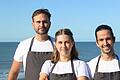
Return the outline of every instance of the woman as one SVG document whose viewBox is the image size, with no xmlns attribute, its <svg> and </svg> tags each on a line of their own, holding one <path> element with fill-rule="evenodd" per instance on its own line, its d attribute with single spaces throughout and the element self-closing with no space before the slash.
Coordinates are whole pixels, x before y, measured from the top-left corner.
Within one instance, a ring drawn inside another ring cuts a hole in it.
<svg viewBox="0 0 120 80">
<path fill-rule="evenodd" d="M 40 74 L 39 80 L 89 80 L 89 77 L 88 68 L 85 62 L 78 59 L 78 52 L 76 51 L 75 44 L 72 32 L 68 29 L 60 29 L 60 30 L 56 32 L 55 37 L 55 42 L 54 51 L 52 55 L 51 60 L 49 60 L 45 61 L 45 62 L 42 67 Z"/>
</svg>

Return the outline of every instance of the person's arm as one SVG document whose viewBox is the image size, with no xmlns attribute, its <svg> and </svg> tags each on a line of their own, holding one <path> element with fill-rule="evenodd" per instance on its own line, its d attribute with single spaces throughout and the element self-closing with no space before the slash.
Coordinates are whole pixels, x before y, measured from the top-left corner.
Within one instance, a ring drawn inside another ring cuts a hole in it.
<svg viewBox="0 0 120 80">
<path fill-rule="evenodd" d="M 39 80 L 48 80 L 48 75 L 44 73 L 40 73 L 40 75 Z"/>
<path fill-rule="evenodd" d="M 12 64 L 11 68 L 8 75 L 8 80 L 17 80 L 18 74 L 20 70 L 20 68 L 21 62 L 18 62 L 14 60 Z"/>
<path fill-rule="evenodd" d="M 87 62 L 81 61 L 80 60 L 78 67 L 78 76 L 77 74 L 78 80 L 91 80 L 91 78 L 89 68 L 87 64 L 85 63 Z"/>
<path fill-rule="evenodd" d="M 39 80 L 48 80 L 49 72 L 50 71 L 52 70 L 49 70 L 51 65 L 50 66 L 51 62 L 50 60 L 46 60 L 42 66 L 39 76 Z"/>
<path fill-rule="evenodd" d="M 89 80 L 89 78 L 85 76 L 80 76 L 80 78 L 79 76 L 77 80 Z"/>
</svg>

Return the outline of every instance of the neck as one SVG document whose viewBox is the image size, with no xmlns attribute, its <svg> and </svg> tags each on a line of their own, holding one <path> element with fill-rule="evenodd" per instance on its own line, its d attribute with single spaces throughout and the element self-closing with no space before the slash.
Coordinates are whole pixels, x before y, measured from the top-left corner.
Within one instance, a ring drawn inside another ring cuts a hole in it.
<svg viewBox="0 0 120 80">
<path fill-rule="evenodd" d="M 38 41 L 44 41 L 48 40 L 48 35 L 47 34 L 43 35 L 40 35 L 36 34 L 35 37 Z"/>
<path fill-rule="evenodd" d="M 115 58 L 115 54 L 113 53 L 106 54 L 102 53 L 101 55 L 101 59 L 106 61 L 110 61 L 114 59 Z"/>
<path fill-rule="evenodd" d="M 66 62 L 70 60 L 70 57 L 60 57 L 60 60 L 58 61 L 65 62 Z"/>
</svg>

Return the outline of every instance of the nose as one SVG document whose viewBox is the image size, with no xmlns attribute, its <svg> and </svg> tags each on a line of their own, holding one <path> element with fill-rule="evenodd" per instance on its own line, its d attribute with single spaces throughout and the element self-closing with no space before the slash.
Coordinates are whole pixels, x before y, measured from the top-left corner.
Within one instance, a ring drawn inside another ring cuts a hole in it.
<svg viewBox="0 0 120 80">
<path fill-rule="evenodd" d="M 44 25 L 44 22 L 41 21 L 39 25 L 42 26 Z"/>
<path fill-rule="evenodd" d="M 66 46 L 65 43 L 62 43 L 62 47 L 65 47 Z"/>
<path fill-rule="evenodd" d="M 107 45 L 108 44 L 107 40 L 104 40 L 104 45 Z"/>
</svg>

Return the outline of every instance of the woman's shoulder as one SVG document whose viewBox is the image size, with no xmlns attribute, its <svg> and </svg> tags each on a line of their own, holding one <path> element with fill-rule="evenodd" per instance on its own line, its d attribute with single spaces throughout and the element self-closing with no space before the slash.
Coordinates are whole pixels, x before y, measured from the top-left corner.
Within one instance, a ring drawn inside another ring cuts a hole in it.
<svg viewBox="0 0 120 80">
<path fill-rule="evenodd" d="M 47 60 L 43 63 L 50 64 L 52 63 L 51 60 Z"/>
<path fill-rule="evenodd" d="M 84 60 L 78 59 L 73 59 L 74 62 L 86 62 Z"/>
<path fill-rule="evenodd" d="M 43 64 L 44 67 L 48 67 L 48 68 L 54 65 L 53 64 L 51 61 L 52 60 L 46 60 Z"/>
<path fill-rule="evenodd" d="M 75 60 L 74 58 L 73 63 L 80 65 L 83 64 L 81 65 L 86 65 L 86 62 L 82 60 L 76 59 Z"/>
</svg>

